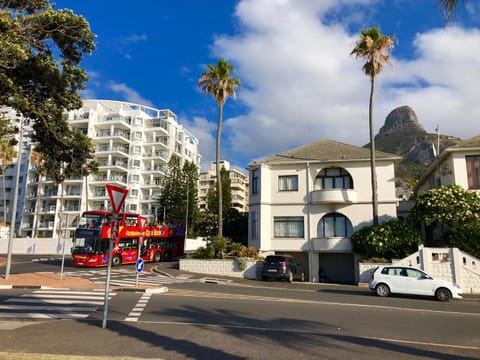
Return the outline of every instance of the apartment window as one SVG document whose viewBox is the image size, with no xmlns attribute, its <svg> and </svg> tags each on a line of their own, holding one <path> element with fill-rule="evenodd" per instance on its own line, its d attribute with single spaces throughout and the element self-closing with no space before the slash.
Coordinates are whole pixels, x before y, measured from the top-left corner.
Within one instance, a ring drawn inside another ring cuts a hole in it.
<svg viewBox="0 0 480 360">
<path fill-rule="evenodd" d="M 142 133 L 138 131 L 135 131 L 134 134 L 134 138 L 137 140 L 141 140 L 142 138 Z"/>
<path fill-rule="evenodd" d="M 465 156 L 467 170 L 468 186 L 469 189 L 480 189 L 480 155 L 476 155 L 472 156 Z"/>
<path fill-rule="evenodd" d="M 141 147 L 139 146 L 134 146 L 133 150 L 134 152 L 134 154 L 140 154 L 141 152 Z"/>
<path fill-rule="evenodd" d="M 352 178 L 349 173 L 345 170 L 341 168 L 327 168 L 329 169 L 324 169 L 316 176 L 314 184 L 314 190 L 329 189 L 353 189 L 353 182 Z"/>
<path fill-rule="evenodd" d="M 338 213 L 329 213 L 322 218 L 319 222 L 317 228 L 317 237 L 322 238 L 329 238 L 338 237 L 347 238 L 351 237 L 353 230 L 352 225 L 349 219 L 343 215 Z"/>
<path fill-rule="evenodd" d="M 278 187 L 279 191 L 298 191 L 298 176 L 296 175 L 290 175 L 286 176 L 279 176 L 278 179 Z"/>
<path fill-rule="evenodd" d="M 133 182 L 131 183 L 138 183 L 139 181 L 139 175 L 132 175 L 131 181 Z"/>
<path fill-rule="evenodd" d="M 304 238 L 304 219 L 301 215 L 300 217 L 274 217 L 274 237 L 285 238 Z"/>
<path fill-rule="evenodd" d="M 259 183 L 259 169 L 257 168 L 252 171 L 252 184 L 251 188 L 252 190 L 252 194 L 254 194 L 259 192 L 259 187 L 258 189 Z"/>
<path fill-rule="evenodd" d="M 133 160 L 132 165 L 133 168 L 140 168 L 140 160 Z"/>
<path fill-rule="evenodd" d="M 132 189 L 130 194 L 132 198 L 133 197 L 138 197 L 138 189 Z"/>
</svg>

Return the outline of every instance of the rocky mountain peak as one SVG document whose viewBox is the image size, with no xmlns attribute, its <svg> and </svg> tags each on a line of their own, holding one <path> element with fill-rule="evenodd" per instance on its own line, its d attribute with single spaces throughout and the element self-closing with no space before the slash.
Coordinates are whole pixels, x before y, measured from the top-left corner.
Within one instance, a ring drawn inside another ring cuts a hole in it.
<svg viewBox="0 0 480 360">
<path fill-rule="evenodd" d="M 396 108 L 390 112 L 386 118 L 385 122 L 376 137 L 380 137 L 394 134 L 398 133 L 409 134 L 426 134 L 426 132 L 422 125 L 419 122 L 417 116 L 414 111 L 410 106 L 405 105 L 400 107 Z"/>
</svg>

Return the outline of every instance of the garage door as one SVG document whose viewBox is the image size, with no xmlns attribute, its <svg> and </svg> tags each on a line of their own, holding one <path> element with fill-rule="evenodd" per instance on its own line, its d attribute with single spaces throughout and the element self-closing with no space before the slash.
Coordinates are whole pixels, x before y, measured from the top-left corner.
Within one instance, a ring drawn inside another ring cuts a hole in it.
<svg viewBox="0 0 480 360">
<path fill-rule="evenodd" d="M 319 256 L 319 269 L 323 270 L 324 273 L 330 283 L 355 284 L 354 259 L 353 254 L 342 254 L 334 253 L 324 254 L 320 253 Z"/>
</svg>

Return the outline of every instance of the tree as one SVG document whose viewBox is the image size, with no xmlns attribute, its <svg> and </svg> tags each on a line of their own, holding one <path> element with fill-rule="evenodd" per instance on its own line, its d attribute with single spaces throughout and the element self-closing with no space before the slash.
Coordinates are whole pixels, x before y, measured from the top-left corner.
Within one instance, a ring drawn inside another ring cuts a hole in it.
<svg viewBox="0 0 480 360">
<path fill-rule="evenodd" d="M 480 195 L 473 191 L 468 191 L 459 186 L 451 183 L 450 185 L 425 191 L 417 196 L 414 205 L 410 211 L 408 217 L 410 221 L 419 221 L 428 226 L 437 223 L 456 228 L 463 226 L 466 224 L 478 222 L 480 219 Z"/>
<path fill-rule="evenodd" d="M 375 144 L 373 118 L 373 108 L 376 76 L 383 70 L 383 65 L 390 62 L 389 52 L 394 46 L 393 41 L 391 36 L 382 35 L 379 27 L 361 30 L 361 35 L 350 55 L 367 60 L 362 68 L 365 73 L 370 79 L 369 119 L 370 141 L 371 182 L 372 191 L 373 225 L 378 225 L 378 204 L 377 183 L 375 159 Z"/>
<path fill-rule="evenodd" d="M 353 252 L 364 256 L 367 258 L 376 257 L 390 259 L 397 258 L 402 258 L 416 251 L 421 243 L 421 238 L 420 233 L 411 227 L 406 223 L 396 219 L 388 221 L 376 226 L 370 226 L 364 227 L 353 234 L 351 238 Z"/>
<path fill-rule="evenodd" d="M 3 182 L 2 180 L 3 201 L 4 219 L 4 223 L 5 227 L 7 223 L 7 213 L 6 190 L 5 188 L 6 184 L 6 179 L 5 174 L 9 164 L 10 164 L 17 155 L 17 153 L 13 145 L 7 140 L 2 140 L 0 143 L 0 155 L 2 163 L 1 164 L 2 176 Z"/>
<path fill-rule="evenodd" d="M 11 1 L 0 0 L 0 104 L 10 107 L 33 121 L 33 130 L 32 141 L 40 144 L 36 149 L 44 155 L 44 163 L 49 174 L 59 183 L 63 176 L 78 175 L 82 164 L 92 158 L 94 149 L 90 139 L 86 135 L 70 129 L 63 115 L 65 111 L 81 107 L 81 99 L 77 92 L 83 88 L 88 76 L 80 66 L 84 55 L 89 54 L 95 49 L 94 36 L 87 21 L 81 16 L 76 15 L 70 10 L 55 10 L 54 5 L 47 0 L 33 0 Z M 61 164 L 68 162 L 62 174 Z"/>
<path fill-rule="evenodd" d="M 448 20 L 453 16 L 455 16 L 458 3 L 458 0 L 439 0 L 439 3 L 441 7 L 445 10 L 445 16 L 446 20 Z M 465 0 L 462 0 L 462 6 L 465 2 Z"/>
<path fill-rule="evenodd" d="M 207 64 L 208 70 L 202 74 L 198 82 L 199 86 L 205 94 L 211 94 L 219 108 L 216 141 L 216 171 L 218 191 L 218 219 L 219 223 L 218 230 L 218 236 L 222 237 L 223 229 L 222 193 L 222 185 L 220 180 L 220 143 L 222 123 L 223 113 L 223 107 L 228 97 L 235 98 L 236 94 L 235 88 L 241 85 L 237 78 L 231 77 L 231 73 L 233 72 L 233 66 L 229 64 L 226 60 L 220 58 L 217 65 L 211 64 Z"/>
<path fill-rule="evenodd" d="M 222 212 L 224 212 L 223 209 L 231 208 L 231 186 L 230 182 L 229 173 L 223 166 L 220 171 L 221 186 Z M 218 181 L 214 184 L 214 188 L 209 190 L 207 194 L 207 206 L 208 212 L 218 214 L 219 194 L 218 190 Z"/>
<path fill-rule="evenodd" d="M 181 166 L 179 157 L 173 155 L 169 160 L 167 175 L 163 183 L 163 188 L 160 200 L 160 207 L 164 208 L 166 216 L 164 221 L 171 223 L 184 224 L 188 214 L 188 223 L 192 224 L 196 221 L 197 211 L 196 207 L 197 203 L 198 191 L 197 187 L 198 175 L 198 171 L 196 165 L 187 161 Z M 187 209 L 187 199 L 188 201 L 188 212 Z"/>
</svg>

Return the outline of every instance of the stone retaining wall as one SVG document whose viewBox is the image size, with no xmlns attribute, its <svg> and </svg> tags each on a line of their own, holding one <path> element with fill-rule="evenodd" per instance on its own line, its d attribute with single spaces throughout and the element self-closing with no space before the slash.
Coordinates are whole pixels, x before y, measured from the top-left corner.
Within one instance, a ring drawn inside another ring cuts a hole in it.
<svg viewBox="0 0 480 360">
<path fill-rule="evenodd" d="M 196 273 L 206 274 L 220 276 L 224 276 L 240 278 L 254 279 L 258 279 L 258 272 L 261 271 L 262 262 L 254 260 L 246 260 L 246 266 L 244 270 L 241 270 L 239 260 L 233 259 L 179 259 L 179 269 L 185 271 Z"/>
</svg>

